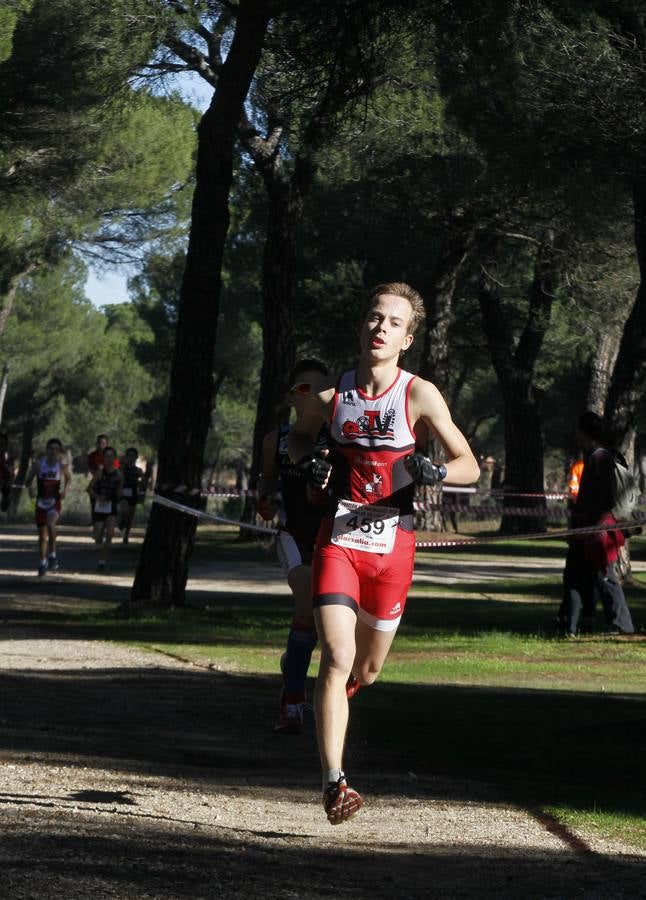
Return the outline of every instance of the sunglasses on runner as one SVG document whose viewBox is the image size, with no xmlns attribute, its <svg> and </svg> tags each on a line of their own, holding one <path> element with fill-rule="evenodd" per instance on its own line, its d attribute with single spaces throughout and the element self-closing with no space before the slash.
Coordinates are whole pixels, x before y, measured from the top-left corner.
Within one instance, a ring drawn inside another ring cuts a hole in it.
<svg viewBox="0 0 646 900">
<path fill-rule="evenodd" d="M 312 387 L 310 383 L 302 382 L 304 383 L 298 383 L 292 386 L 289 390 L 290 393 L 297 393 L 301 395 L 307 395 L 310 391 Z"/>
</svg>

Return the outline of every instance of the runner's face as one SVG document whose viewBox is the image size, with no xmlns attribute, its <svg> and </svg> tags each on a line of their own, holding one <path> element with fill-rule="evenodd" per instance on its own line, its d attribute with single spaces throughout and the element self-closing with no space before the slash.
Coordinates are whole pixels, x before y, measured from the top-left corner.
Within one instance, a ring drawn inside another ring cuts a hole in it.
<svg viewBox="0 0 646 900">
<path fill-rule="evenodd" d="M 114 454 L 110 451 L 106 452 L 108 453 L 104 453 L 104 467 L 107 471 L 111 471 L 114 465 L 115 459 Z"/>
<path fill-rule="evenodd" d="M 107 445 L 107 439 L 105 438 L 101 438 L 97 439 L 97 449 L 101 452 L 104 450 Z"/>
<path fill-rule="evenodd" d="M 413 308 L 406 299 L 393 294 L 385 294 L 378 297 L 367 314 L 360 332 L 361 353 L 373 362 L 397 360 L 400 353 L 411 345 L 414 336 L 408 332 Z"/>
<path fill-rule="evenodd" d="M 46 456 L 49 462 L 51 463 L 55 462 L 58 458 L 61 452 L 61 450 L 57 444 L 52 444 L 47 446 L 46 451 Z"/>
</svg>

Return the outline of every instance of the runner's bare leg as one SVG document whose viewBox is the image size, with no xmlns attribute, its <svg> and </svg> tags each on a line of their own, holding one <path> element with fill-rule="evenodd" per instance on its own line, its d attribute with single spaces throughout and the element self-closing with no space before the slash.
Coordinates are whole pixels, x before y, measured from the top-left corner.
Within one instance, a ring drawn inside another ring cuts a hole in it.
<svg viewBox="0 0 646 900">
<path fill-rule="evenodd" d="M 355 658 L 355 637 L 356 615 L 351 608 L 340 605 L 329 605 L 316 608 L 314 614 L 321 650 L 321 658 L 314 699 L 318 746 L 324 776 L 329 770 L 343 767 L 343 752 L 348 720 L 348 703 L 345 686 Z"/>
</svg>

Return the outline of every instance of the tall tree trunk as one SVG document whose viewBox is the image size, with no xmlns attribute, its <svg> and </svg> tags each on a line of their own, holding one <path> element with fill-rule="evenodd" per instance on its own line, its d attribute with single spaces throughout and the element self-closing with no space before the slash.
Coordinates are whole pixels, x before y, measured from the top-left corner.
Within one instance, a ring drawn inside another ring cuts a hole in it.
<svg viewBox="0 0 646 900">
<path fill-rule="evenodd" d="M 586 408 L 603 417 L 605 410 L 610 384 L 611 375 L 618 355 L 622 333 L 622 329 L 618 326 L 614 327 L 610 326 L 599 335 L 597 348 L 591 360 L 590 373 L 586 404 Z"/>
<path fill-rule="evenodd" d="M 16 513 L 19 508 L 21 499 L 24 489 L 21 485 L 24 485 L 29 471 L 32 457 L 33 442 L 35 427 L 35 422 L 32 415 L 24 424 L 22 433 L 20 458 L 17 472 L 15 478 L 16 487 L 12 490 L 9 508 L 10 513 Z"/>
<path fill-rule="evenodd" d="M 473 242 L 474 232 L 468 229 L 449 226 L 449 232 L 441 246 L 435 264 L 431 282 L 424 292 L 424 300 L 426 313 L 423 350 L 418 374 L 423 378 L 432 381 L 444 393 L 448 387 L 448 360 L 449 356 L 448 335 L 452 317 L 453 300 L 458 278 Z"/>
<path fill-rule="evenodd" d="M 308 183 L 283 178 L 281 164 L 279 173 L 274 165 L 269 172 L 263 172 L 270 197 L 265 246 L 263 255 L 262 282 L 263 308 L 262 315 L 263 337 L 263 357 L 254 428 L 249 487 L 254 490 L 261 471 L 263 437 L 277 425 L 278 409 L 284 399 L 287 377 L 295 362 L 296 350 L 294 328 L 294 275 L 297 245 L 297 235 L 301 225 L 306 193 L 313 179 L 313 169 Z M 241 519 L 250 523 L 255 515 L 255 503 L 252 497 L 245 497 Z M 238 537 L 243 541 L 250 538 L 250 532 L 242 528 Z"/>
<path fill-rule="evenodd" d="M 0 377 L 0 424 L 2 423 L 4 406 L 8 387 L 8 384 L 10 367 L 9 363 L 5 363 L 2 368 L 2 374 Z"/>
<path fill-rule="evenodd" d="M 422 355 L 418 372 L 422 378 L 432 381 L 443 394 L 449 386 L 448 364 L 449 352 L 448 337 L 452 316 L 453 300 L 459 275 L 465 262 L 475 234 L 460 223 L 453 227 L 449 227 L 436 259 L 431 282 L 424 291 L 425 317 Z M 446 526 L 440 509 L 421 509 L 416 516 L 416 528 L 427 531 L 440 531 Z M 442 487 L 438 485 L 419 489 L 418 496 L 423 503 L 435 506 L 441 505 Z M 440 460 L 441 449 L 431 437 L 426 450 L 433 458 Z M 455 502 L 452 495 L 449 502 Z"/>
<path fill-rule="evenodd" d="M 605 413 L 606 421 L 616 436 L 621 451 L 629 451 L 634 438 L 636 422 L 636 413 L 643 394 L 643 386 L 646 379 L 646 180 L 640 180 L 633 186 L 634 218 L 634 238 L 640 273 L 640 282 L 634 304 L 624 328 L 615 365 L 612 374 Z"/>
<path fill-rule="evenodd" d="M 211 104 L 199 125 L 196 177 L 189 242 L 181 290 L 175 348 L 171 372 L 170 395 L 159 456 L 159 484 L 170 488 L 181 484 L 193 489 L 201 486 L 204 450 L 212 410 L 213 392 L 213 366 L 221 285 L 222 258 L 229 221 L 229 195 L 233 177 L 233 153 L 236 134 L 245 99 L 260 56 L 269 18 L 268 3 L 261 0 L 240 0 L 232 45 L 221 70 Z M 147 607 L 163 608 L 184 603 L 189 560 L 192 552 L 196 523 L 195 518 L 154 504 L 131 594 L 131 600 Z"/>
<path fill-rule="evenodd" d="M 279 181 L 271 186 L 266 238 L 263 257 L 263 311 L 262 315 L 263 337 L 263 356 L 254 430 L 250 483 L 254 487 L 260 471 L 263 437 L 277 425 L 277 408 L 283 404 L 287 377 L 295 362 L 294 307 L 294 274 L 298 233 L 303 216 L 304 195 L 290 183 Z"/>
<path fill-rule="evenodd" d="M 0 337 L 4 332 L 7 321 L 12 311 L 15 298 L 20 281 L 28 276 L 36 267 L 35 261 L 21 265 L 20 270 L 15 272 L 6 278 L 0 280 Z"/>
<path fill-rule="evenodd" d="M 535 366 L 550 322 L 556 270 L 553 235 L 548 234 L 538 248 L 534 263 L 534 276 L 529 290 L 527 319 L 519 338 L 515 340 L 509 321 L 506 317 L 499 296 L 499 287 L 494 276 L 496 269 L 495 244 L 484 257 L 479 289 L 479 301 L 489 348 L 503 398 L 505 422 L 505 490 L 541 494 L 544 489 L 543 439 L 538 395 L 534 386 Z M 504 511 L 500 528 L 502 533 L 520 533 L 546 530 L 546 517 L 539 514 L 546 509 L 545 497 L 527 498 L 506 497 L 503 504 L 508 509 L 519 505 L 537 508 L 537 516 L 520 516 Z"/>
</svg>

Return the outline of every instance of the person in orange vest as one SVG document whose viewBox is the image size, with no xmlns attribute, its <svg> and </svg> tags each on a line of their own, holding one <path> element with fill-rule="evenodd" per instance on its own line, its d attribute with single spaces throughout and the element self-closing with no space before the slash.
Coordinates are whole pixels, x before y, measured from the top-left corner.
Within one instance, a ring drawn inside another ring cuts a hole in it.
<svg viewBox="0 0 646 900">
<path fill-rule="evenodd" d="M 584 462 L 583 453 L 579 453 L 578 457 L 573 462 L 570 467 L 568 474 L 567 485 L 569 496 L 572 501 L 575 501 L 578 495 L 581 477 L 584 466 Z"/>
<path fill-rule="evenodd" d="M 568 493 L 567 504 L 567 515 L 568 523 L 570 523 L 571 518 L 578 495 L 584 466 L 584 456 L 581 451 L 570 465 L 567 476 L 567 489 Z"/>
</svg>

